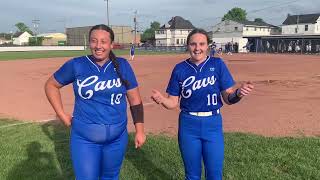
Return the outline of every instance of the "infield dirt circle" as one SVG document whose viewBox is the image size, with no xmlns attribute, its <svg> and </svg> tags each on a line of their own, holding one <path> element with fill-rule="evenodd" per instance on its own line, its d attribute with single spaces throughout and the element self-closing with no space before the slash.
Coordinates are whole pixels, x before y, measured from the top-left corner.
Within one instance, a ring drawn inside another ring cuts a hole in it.
<svg viewBox="0 0 320 180">
<path fill-rule="evenodd" d="M 222 56 L 237 83 L 251 80 L 255 87 L 254 92 L 234 106 L 225 105 L 222 109 L 224 128 L 225 132 L 245 132 L 269 136 L 320 136 L 320 56 L 303 55 L 249 54 L 235 54 L 231 56 Z M 71 58 L 51 58 L 47 59 L 21 60 L 0 62 L 0 117 L 13 118 L 25 121 L 41 121 L 55 119 L 55 114 L 46 99 L 43 86 L 48 77 L 66 61 Z M 150 98 L 152 88 L 164 92 L 174 65 L 188 57 L 187 53 L 180 55 L 170 55 L 136 56 L 134 61 L 130 61 L 139 82 L 140 90 L 145 106 L 145 130 L 150 133 L 165 133 L 173 135 L 177 134 L 178 110 L 169 111 L 152 102 Z M 72 113 L 74 98 L 71 85 L 62 89 L 62 94 L 64 106 L 67 112 Z M 130 113 L 128 113 L 129 119 L 129 131 L 133 130 Z"/>
</svg>

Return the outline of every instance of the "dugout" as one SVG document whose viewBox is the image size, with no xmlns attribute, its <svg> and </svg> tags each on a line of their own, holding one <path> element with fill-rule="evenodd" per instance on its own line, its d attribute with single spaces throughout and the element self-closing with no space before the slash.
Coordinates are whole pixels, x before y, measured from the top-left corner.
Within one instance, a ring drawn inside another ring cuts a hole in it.
<svg viewBox="0 0 320 180">
<path fill-rule="evenodd" d="M 290 53 L 313 54 L 320 54 L 320 35 L 294 35 L 296 36 L 290 35 L 274 35 L 272 36 L 267 36 L 251 37 L 253 36 L 247 37 L 243 37 L 248 39 L 249 50 L 250 52 L 269 53 Z"/>
</svg>

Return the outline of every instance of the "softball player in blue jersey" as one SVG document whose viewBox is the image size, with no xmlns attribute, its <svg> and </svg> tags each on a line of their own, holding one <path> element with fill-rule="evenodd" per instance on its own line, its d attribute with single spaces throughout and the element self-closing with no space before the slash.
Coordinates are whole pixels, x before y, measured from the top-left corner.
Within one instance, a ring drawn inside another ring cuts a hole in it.
<svg viewBox="0 0 320 180">
<path fill-rule="evenodd" d="M 207 56 L 209 38 L 206 32 L 201 29 L 195 29 L 188 35 L 187 40 L 188 50 L 190 54 L 190 58 L 176 65 L 173 70 L 166 92 L 169 93 L 167 97 L 163 96 L 159 91 L 153 90 L 151 98 L 157 103 L 162 105 L 168 109 L 176 108 L 179 102 L 181 111 L 179 117 L 179 127 L 178 136 L 179 146 L 185 168 L 185 180 L 201 180 L 202 158 L 205 168 L 205 175 L 207 180 L 222 179 L 222 175 L 224 155 L 224 141 L 222 123 L 222 118 L 220 113 L 220 109 L 223 105 L 221 97 L 226 104 L 233 104 L 238 102 L 242 97 L 248 95 L 252 90 L 254 86 L 250 83 L 244 83 L 235 91 L 233 87 L 235 83 L 227 67 L 224 63 L 222 59 Z"/>
<path fill-rule="evenodd" d="M 89 35 L 90 47 L 92 55 L 84 56 L 75 58 L 68 61 L 49 78 L 45 85 L 45 89 L 48 99 L 58 116 L 66 126 L 71 126 L 71 153 L 74 171 L 77 180 L 112 180 L 119 179 L 119 174 L 122 162 L 125 154 L 128 141 L 127 126 L 126 97 L 129 101 L 132 117 L 136 127 L 135 144 L 136 148 L 140 147 L 144 144 L 146 137 L 144 133 L 143 116 L 143 107 L 136 79 L 134 73 L 127 60 L 115 56 L 112 51 L 113 46 L 114 34 L 112 30 L 106 25 L 95 25 L 90 31 Z M 75 101 L 73 117 L 65 113 L 63 107 L 59 89 L 64 86 L 72 83 L 75 97 Z"/>
<path fill-rule="evenodd" d="M 132 44 L 130 48 L 130 60 L 134 60 L 135 48 L 134 44 Z"/>
</svg>

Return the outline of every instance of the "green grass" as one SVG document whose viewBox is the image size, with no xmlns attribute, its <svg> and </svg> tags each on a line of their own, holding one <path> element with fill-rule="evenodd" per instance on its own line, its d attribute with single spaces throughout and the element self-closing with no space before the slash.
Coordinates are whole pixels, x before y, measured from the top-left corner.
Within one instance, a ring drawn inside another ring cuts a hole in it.
<svg viewBox="0 0 320 180">
<path fill-rule="evenodd" d="M 294 179 L 320 179 L 320 138 L 274 138 L 238 133 L 225 133 L 225 152 L 224 179 Z M 69 152 L 69 131 L 60 124 L 51 122 L 43 124 L 27 124 L 2 128 L 1 126 L 12 123 L 5 119 L 0 119 L 1 124 L 0 128 L 0 179 L 14 180 L 27 179 L 25 180 L 50 179 L 74 179 Z M 147 143 L 139 150 L 134 149 L 133 140 L 133 135 L 130 135 L 129 144 L 125 160 L 122 167 L 120 179 L 127 180 L 160 180 L 183 179 L 184 173 L 176 138 L 167 137 L 162 135 L 148 135 Z"/>
<path fill-rule="evenodd" d="M 16 60 L 23 59 L 30 59 L 45 58 L 64 57 L 75 57 L 90 54 L 90 50 L 86 50 L 84 51 L 39 51 L 11 52 L 0 52 L 0 61 Z M 137 50 L 135 55 L 152 55 L 171 54 L 178 54 L 175 52 L 167 52 L 151 51 Z M 114 50 L 115 54 L 118 56 L 129 55 L 129 50 Z"/>
</svg>

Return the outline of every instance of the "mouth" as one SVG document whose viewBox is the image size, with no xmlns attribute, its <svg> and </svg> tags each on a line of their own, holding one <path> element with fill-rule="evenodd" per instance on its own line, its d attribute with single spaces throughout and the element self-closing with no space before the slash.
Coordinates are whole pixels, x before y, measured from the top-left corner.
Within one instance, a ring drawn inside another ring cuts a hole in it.
<svg viewBox="0 0 320 180">
<path fill-rule="evenodd" d="M 201 51 L 194 51 L 193 54 L 199 56 L 197 55 L 202 55 L 204 53 Z"/>
<path fill-rule="evenodd" d="M 102 55 L 103 55 L 104 51 L 101 49 L 95 49 L 95 51 L 94 51 L 96 55 L 99 55 L 97 56 Z"/>
</svg>

